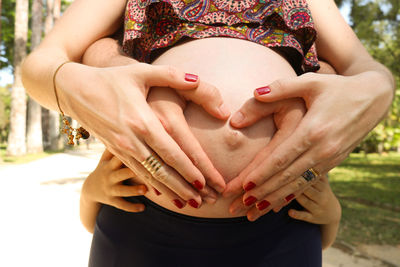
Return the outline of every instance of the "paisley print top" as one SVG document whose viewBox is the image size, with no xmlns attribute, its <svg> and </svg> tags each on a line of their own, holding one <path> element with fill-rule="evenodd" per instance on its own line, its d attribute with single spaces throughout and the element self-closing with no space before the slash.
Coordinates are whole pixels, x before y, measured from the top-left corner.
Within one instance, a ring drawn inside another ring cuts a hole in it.
<svg viewBox="0 0 400 267">
<path fill-rule="evenodd" d="M 314 44 L 316 32 L 313 26 L 311 14 L 307 6 L 306 0 L 128 0 L 125 15 L 123 48 L 126 53 L 142 62 L 149 62 L 151 52 L 157 49 L 167 47 L 172 45 L 184 37 L 195 38 L 203 38 L 215 36 L 222 36 L 249 40 L 268 47 L 287 48 L 296 52 L 296 62 L 290 62 L 305 71 L 316 71 L 319 67 Z"/>
</svg>

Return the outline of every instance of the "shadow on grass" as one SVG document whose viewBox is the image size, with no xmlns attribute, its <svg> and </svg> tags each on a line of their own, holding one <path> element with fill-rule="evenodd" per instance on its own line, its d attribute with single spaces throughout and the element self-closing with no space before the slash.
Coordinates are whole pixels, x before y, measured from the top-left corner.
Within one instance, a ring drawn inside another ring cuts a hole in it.
<svg viewBox="0 0 400 267">
<path fill-rule="evenodd" d="M 400 213 L 387 210 L 362 204 L 348 200 L 340 199 L 343 211 L 341 223 L 338 236 L 338 240 L 345 240 L 345 241 L 355 245 L 363 243 L 364 244 L 381 244 L 396 245 L 400 244 Z"/>
<path fill-rule="evenodd" d="M 338 197 L 342 205 L 343 215 L 338 238 L 353 244 L 365 243 L 374 244 L 385 244 L 396 245 L 400 244 L 400 154 L 393 153 L 385 156 L 373 155 L 364 156 L 357 154 L 353 154 L 344 162 L 338 167 L 333 170 L 330 175 L 330 182 L 333 190 Z"/>
<path fill-rule="evenodd" d="M 28 154 L 21 156 L 7 156 L 6 153 L 6 145 L 0 145 L 0 162 L 12 164 L 21 164 L 30 162 L 39 159 L 55 154 L 60 153 L 64 151 L 63 149 L 59 150 L 50 150 L 39 153 L 32 154 Z"/>
</svg>

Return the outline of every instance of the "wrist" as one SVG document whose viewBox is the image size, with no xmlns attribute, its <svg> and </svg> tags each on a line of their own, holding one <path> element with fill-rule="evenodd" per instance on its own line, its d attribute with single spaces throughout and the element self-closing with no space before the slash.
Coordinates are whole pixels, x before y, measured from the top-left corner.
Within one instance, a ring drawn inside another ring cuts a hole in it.
<svg viewBox="0 0 400 267">
<path fill-rule="evenodd" d="M 368 93 L 369 97 L 373 97 L 375 103 L 379 103 L 380 107 L 384 108 L 382 117 L 387 113 L 390 107 L 393 100 L 395 89 L 394 81 L 392 76 L 391 76 L 390 72 L 387 72 L 383 69 L 367 71 L 358 75 L 357 76 L 359 83 L 363 86 L 371 88 Z"/>
<path fill-rule="evenodd" d="M 78 63 L 72 62 L 62 66 L 57 73 L 54 79 L 54 86 L 57 91 L 58 99 L 58 104 L 61 110 L 67 115 L 75 119 L 77 119 L 76 115 L 74 111 L 74 106 L 78 103 L 84 103 L 78 100 L 81 100 L 86 98 L 88 93 L 84 91 L 89 89 L 90 87 L 86 85 L 87 81 L 95 79 L 93 76 L 95 72 L 90 71 L 90 67 Z"/>
</svg>

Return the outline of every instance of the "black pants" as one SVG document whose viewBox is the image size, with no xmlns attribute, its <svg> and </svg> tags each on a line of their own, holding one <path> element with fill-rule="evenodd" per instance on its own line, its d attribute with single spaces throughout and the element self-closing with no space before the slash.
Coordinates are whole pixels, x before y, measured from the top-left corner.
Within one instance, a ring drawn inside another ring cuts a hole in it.
<svg viewBox="0 0 400 267">
<path fill-rule="evenodd" d="M 177 267 L 213 267 L 234 266 L 251 267 L 255 266 L 270 267 L 316 267 L 322 265 L 322 252 L 319 226 L 291 219 L 287 214 L 288 206 L 278 213 L 270 212 L 254 222 L 249 222 L 245 217 L 235 218 L 201 218 L 183 215 L 168 210 L 154 203 L 143 197 L 134 197 L 131 201 L 145 204 L 146 210 L 141 213 L 128 213 L 109 206 L 103 206 L 98 216 L 92 243 L 89 263 L 89 267 L 162 267 L 166 266 Z M 291 207 L 298 208 L 297 202 L 293 201 Z"/>
</svg>

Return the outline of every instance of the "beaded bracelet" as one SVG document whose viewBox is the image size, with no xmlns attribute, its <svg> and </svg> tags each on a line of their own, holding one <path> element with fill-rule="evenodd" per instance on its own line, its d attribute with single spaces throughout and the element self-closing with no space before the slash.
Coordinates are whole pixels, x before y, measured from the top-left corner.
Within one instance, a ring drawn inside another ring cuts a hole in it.
<svg viewBox="0 0 400 267">
<path fill-rule="evenodd" d="M 60 105 L 55 82 L 56 76 L 61 67 L 68 63 L 72 63 L 72 61 L 66 61 L 64 62 L 58 66 L 53 75 L 53 86 L 57 105 L 62 116 L 63 124 L 61 131 L 68 136 L 68 145 L 74 145 L 74 137 L 77 142 L 80 138 L 87 139 L 90 137 L 90 133 L 83 128 L 84 127 L 74 128 L 72 127 L 69 122 L 61 108 Z M 74 135 L 75 132 L 75 137 Z"/>
</svg>

